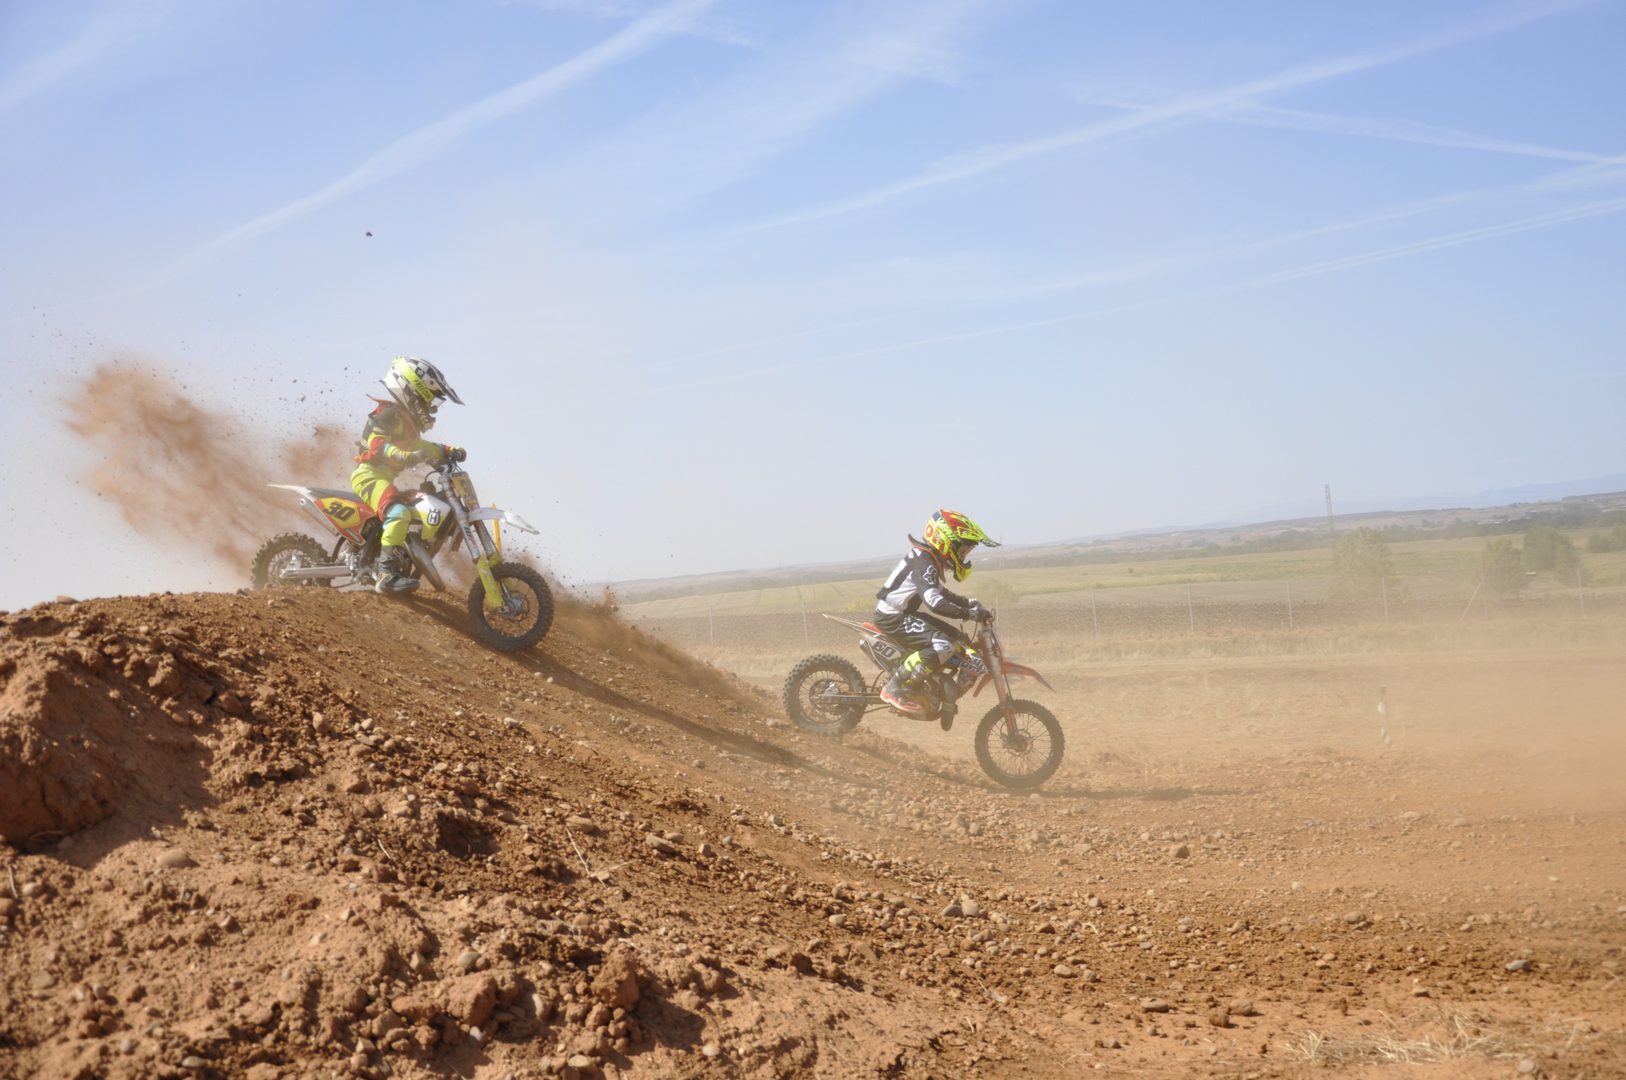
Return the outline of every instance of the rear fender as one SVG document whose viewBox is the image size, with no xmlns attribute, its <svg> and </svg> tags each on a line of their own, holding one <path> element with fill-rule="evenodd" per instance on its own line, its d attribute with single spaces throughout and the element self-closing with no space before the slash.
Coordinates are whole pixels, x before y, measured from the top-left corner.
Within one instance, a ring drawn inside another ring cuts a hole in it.
<svg viewBox="0 0 1626 1080">
<path fill-rule="evenodd" d="M 340 528 L 322 508 L 320 496 L 309 487 L 283 484 L 271 484 L 270 487 L 291 491 L 299 495 L 298 506 L 331 534 L 343 537 L 350 538 L 350 531 Z"/>
<path fill-rule="evenodd" d="M 880 666 L 889 671 L 897 667 L 905 658 L 905 653 L 887 634 L 872 624 L 860 622 L 825 613 L 824 618 L 849 628 L 860 634 L 862 638 L 861 646 L 869 657 Z"/>
</svg>

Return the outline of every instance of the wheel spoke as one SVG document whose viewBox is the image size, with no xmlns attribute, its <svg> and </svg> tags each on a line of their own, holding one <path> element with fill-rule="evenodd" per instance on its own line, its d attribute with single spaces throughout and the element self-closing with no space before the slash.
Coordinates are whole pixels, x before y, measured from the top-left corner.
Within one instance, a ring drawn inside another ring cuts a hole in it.
<svg viewBox="0 0 1626 1080">
<path fill-rule="evenodd" d="M 853 703 L 828 700 L 830 695 L 843 695 L 863 692 L 849 687 L 843 673 L 826 670 L 819 670 L 810 673 L 803 681 L 799 698 L 803 713 L 820 724 L 837 725 L 849 718 L 850 713 L 855 707 Z"/>
<path fill-rule="evenodd" d="M 518 636 L 526 632 L 535 621 L 540 609 L 535 597 L 522 581 L 514 579 L 505 579 L 499 583 L 506 600 L 501 608 L 487 608 L 487 617 L 493 628 L 504 634 Z"/>
<path fill-rule="evenodd" d="M 1050 738 L 1047 730 L 1033 718 L 1019 713 L 1016 724 L 1017 731 L 1013 733 L 1000 726 L 994 748 L 1002 759 L 1016 763 L 1023 767 L 1004 770 L 1014 775 L 1025 775 L 1034 771 L 1047 761 L 1050 753 Z"/>
<path fill-rule="evenodd" d="M 860 673 L 843 658 L 831 655 L 816 655 L 805 659 L 793 667 L 785 682 L 781 699 L 789 719 L 802 729 L 824 737 L 838 737 L 851 730 L 863 717 L 865 710 L 863 697 L 868 690 Z"/>
<path fill-rule="evenodd" d="M 468 609 L 476 634 L 497 651 L 511 652 L 532 646 L 543 637 L 552 623 L 554 614 L 553 597 L 545 579 L 529 565 L 502 563 L 491 567 L 491 573 L 498 585 L 502 600 L 500 606 L 490 606 L 482 580 L 475 580 L 469 588 Z"/>
<path fill-rule="evenodd" d="M 1028 789 L 1042 782 L 1058 768 L 1062 752 L 1063 733 L 1047 710 L 1033 702 L 1016 701 L 1007 706 L 996 706 L 984 719 L 978 730 L 977 753 L 984 768 L 992 778 L 1008 787 Z"/>
</svg>

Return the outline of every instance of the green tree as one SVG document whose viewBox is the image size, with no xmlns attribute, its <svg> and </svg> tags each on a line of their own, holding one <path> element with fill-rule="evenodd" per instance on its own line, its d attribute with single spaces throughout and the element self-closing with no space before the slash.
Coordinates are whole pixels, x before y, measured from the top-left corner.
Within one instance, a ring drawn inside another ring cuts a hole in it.
<svg viewBox="0 0 1626 1080">
<path fill-rule="evenodd" d="M 1600 531 L 1592 533 L 1588 539 L 1588 550 L 1594 553 L 1604 553 L 1626 549 L 1626 526 L 1618 525 L 1607 532 Z"/>
<path fill-rule="evenodd" d="M 1359 528 L 1341 535 L 1333 553 L 1333 570 L 1332 595 L 1339 599 L 1358 599 L 1378 596 L 1386 579 L 1392 576 L 1392 560 L 1387 544 L 1377 529 Z"/>
<path fill-rule="evenodd" d="M 1483 585 L 1496 595 L 1506 596 L 1517 592 L 1526 586 L 1526 577 L 1521 550 L 1507 537 L 1488 538 L 1480 559 L 1480 577 Z"/>
<path fill-rule="evenodd" d="M 1614 534 L 1614 530 L 1609 531 L 1595 531 L 1589 535 L 1587 543 L 1588 550 L 1593 553 L 1605 553 L 1618 550 L 1620 546 Z"/>
<path fill-rule="evenodd" d="M 1564 583 L 1572 584 L 1577 580 L 1588 581 L 1589 575 L 1579 553 L 1568 536 L 1548 524 L 1531 526 L 1526 532 L 1522 552 L 1523 567 L 1528 570 L 1552 572 Z"/>
</svg>

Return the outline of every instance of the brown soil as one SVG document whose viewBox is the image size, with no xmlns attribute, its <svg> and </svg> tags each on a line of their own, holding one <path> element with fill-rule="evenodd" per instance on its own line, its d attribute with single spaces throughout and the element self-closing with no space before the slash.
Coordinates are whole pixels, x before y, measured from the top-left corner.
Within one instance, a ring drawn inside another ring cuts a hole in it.
<svg viewBox="0 0 1626 1080">
<path fill-rule="evenodd" d="M 1395 1075 L 1626 1076 L 1626 996 L 1619 985 L 1626 931 L 1619 762 L 1575 755 L 1572 797 L 1545 801 L 1528 789 L 1507 800 L 1491 743 L 1458 754 L 1439 731 L 1403 756 L 1294 745 L 1247 759 L 1194 755 L 1173 783 L 1113 754 L 1075 727 L 1069 767 L 1041 796 L 1016 797 L 992 788 L 968 761 L 885 737 L 885 720 L 833 744 L 788 728 L 767 697 L 589 610 L 570 608 L 538 651 L 496 656 L 467 636 L 459 603 L 302 589 L 259 594 L 164 596 L 42 605 L 0 622 L 0 1034 L 0 1076 L 1080 1076 L 1287 1076 L 1333 1065 L 1348 1075 Z M 1205 729 L 1179 712 L 1182 682 L 1229 697 L 1229 724 L 1268 726 L 1291 698 L 1260 696 L 1255 686 L 1341 685 L 1338 669 L 1275 671 L 1263 664 L 1215 683 L 1198 667 L 1102 683 L 1096 706 L 1161 708 L 1169 737 L 1200 743 Z M 1472 709 L 1496 710 L 1494 682 Z M 1551 750 L 1535 720 L 1528 745 Z"/>
</svg>

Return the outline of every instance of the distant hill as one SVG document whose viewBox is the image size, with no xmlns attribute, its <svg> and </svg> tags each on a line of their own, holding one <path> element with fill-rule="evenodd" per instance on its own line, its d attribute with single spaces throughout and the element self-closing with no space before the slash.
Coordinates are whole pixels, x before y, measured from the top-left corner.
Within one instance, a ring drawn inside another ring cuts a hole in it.
<svg viewBox="0 0 1626 1080">
<path fill-rule="evenodd" d="M 1467 494 L 1432 495 L 1373 499 L 1341 499 L 1334 488 L 1334 509 L 1337 514 L 1383 511 L 1416 511 L 1449 508 L 1489 508 L 1511 506 L 1605 493 L 1626 492 L 1626 474 L 1613 474 L 1585 480 L 1528 484 Z M 1323 499 L 1311 497 L 1259 508 L 1245 516 L 1248 521 L 1290 518 L 1310 518 L 1324 515 L 1325 508 Z"/>
<path fill-rule="evenodd" d="M 1534 514 L 1626 512 L 1626 473 L 1585 480 L 1530 484 L 1463 495 L 1425 496 L 1340 501 L 1334 491 L 1335 526 L 1339 528 L 1432 529 L 1490 526 Z M 991 571 L 1011 567 L 1095 561 L 1110 552 L 1166 552 L 1236 544 L 1269 545 L 1284 534 L 1305 534 L 1325 531 L 1325 504 L 1319 499 L 1306 499 L 1259 508 L 1244 519 L 1175 526 L 1161 526 L 1026 545 L 1011 544 L 979 557 L 979 565 Z M 615 589 L 626 603 L 669 597 L 879 577 L 896 561 L 895 553 L 847 561 L 783 567 L 748 569 L 613 583 Z"/>
</svg>

